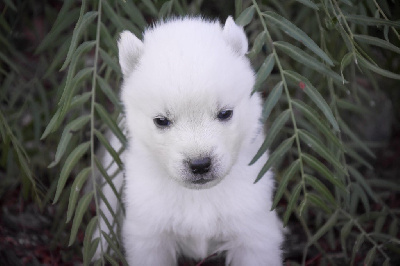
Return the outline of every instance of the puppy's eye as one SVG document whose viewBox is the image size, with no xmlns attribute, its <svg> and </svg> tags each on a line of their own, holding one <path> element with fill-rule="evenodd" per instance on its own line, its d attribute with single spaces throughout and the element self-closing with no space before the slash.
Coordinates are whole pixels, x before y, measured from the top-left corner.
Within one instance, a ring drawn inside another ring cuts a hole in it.
<svg viewBox="0 0 400 266">
<path fill-rule="evenodd" d="M 233 114 L 233 110 L 222 110 L 217 114 L 217 118 L 221 121 L 225 121 L 229 120 L 232 116 Z"/>
<path fill-rule="evenodd" d="M 165 128 L 169 126 L 170 126 L 171 122 L 171 121 L 166 118 L 167 117 L 160 116 L 153 119 L 153 120 L 156 126 L 161 128 Z"/>
</svg>

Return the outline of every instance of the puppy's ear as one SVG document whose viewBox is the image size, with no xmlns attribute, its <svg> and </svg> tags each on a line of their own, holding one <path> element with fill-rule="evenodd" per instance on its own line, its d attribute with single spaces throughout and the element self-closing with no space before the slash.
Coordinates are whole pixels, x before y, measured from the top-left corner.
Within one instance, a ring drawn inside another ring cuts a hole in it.
<svg viewBox="0 0 400 266">
<path fill-rule="evenodd" d="M 245 55 L 248 49 L 248 41 L 244 31 L 243 28 L 235 24 L 235 23 L 231 16 L 229 16 L 226 21 L 223 30 L 223 36 L 225 40 L 228 44 L 235 52 L 241 56 Z"/>
<path fill-rule="evenodd" d="M 123 75 L 126 76 L 132 71 L 138 62 L 141 54 L 142 54 L 143 45 L 142 41 L 129 31 L 124 31 L 120 34 L 120 38 L 118 42 L 119 56 L 119 61 Z"/>
</svg>

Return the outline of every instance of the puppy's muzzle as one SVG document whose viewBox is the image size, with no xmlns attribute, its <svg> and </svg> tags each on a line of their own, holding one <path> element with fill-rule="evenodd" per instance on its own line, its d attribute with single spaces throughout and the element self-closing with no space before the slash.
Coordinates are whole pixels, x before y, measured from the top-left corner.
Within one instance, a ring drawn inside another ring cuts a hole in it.
<svg viewBox="0 0 400 266">
<path fill-rule="evenodd" d="M 204 184 L 214 179 L 213 175 L 207 174 L 210 172 L 212 165 L 212 161 L 210 157 L 204 157 L 202 158 L 194 159 L 188 161 L 190 171 L 193 175 L 190 181 L 195 184 Z"/>
</svg>

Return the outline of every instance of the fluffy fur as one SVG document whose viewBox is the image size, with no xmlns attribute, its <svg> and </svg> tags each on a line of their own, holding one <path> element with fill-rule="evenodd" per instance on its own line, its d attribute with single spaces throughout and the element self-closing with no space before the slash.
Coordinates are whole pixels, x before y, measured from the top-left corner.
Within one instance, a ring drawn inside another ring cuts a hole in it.
<svg viewBox="0 0 400 266">
<path fill-rule="evenodd" d="M 126 214 L 122 229 L 122 237 L 128 264 L 143 266 L 166 265 L 176 265 L 179 255 L 201 260 L 216 252 L 226 251 L 226 265 L 281 265 L 282 226 L 275 212 L 270 212 L 274 185 L 272 174 L 268 172 L 258 183 L 252 184 L 269 155 L 263 155 L 253 166 L 248 164 L 263 142 L 264 136 L 260 119 L 261 114 L 260 95 L 251 93 L 255 78 L 254 73 L 245 54 L 248 48 L 247 39 L 243 30 L 229 17 L 223 27 L 217 22 L 204 20 L 200 18 L 181 18 L 159 23 L 145 32 L 143 42 L 127 31 L 123 32 L 118 43 L 120 64 L 124 78 L 121 95 L 125 110 L 129 142 L 124 158 L 125 175 L 124 198 Z M 204 173 L 196 173 L 191 169 L 192 163 L 208 158 L 211 164 Z M 116 201 L 110 189 L 106 188 L 105 193 L 116 209 Z M 220 119 L 218 115 L 227 110 L 233 111 L 229 119 Z M 158 118 L 169 120 L 168 126 L 160 126 L 154 121 Z M 122 185 L 122 175 L 116 177 L 116 184 Z"/>
</svg>

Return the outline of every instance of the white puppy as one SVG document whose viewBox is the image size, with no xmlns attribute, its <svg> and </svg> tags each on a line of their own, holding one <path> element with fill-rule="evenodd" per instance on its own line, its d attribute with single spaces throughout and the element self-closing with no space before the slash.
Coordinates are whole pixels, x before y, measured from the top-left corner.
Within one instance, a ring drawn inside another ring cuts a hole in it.
<svg viewBox="0 0 400 266">
<path fill-rule="evenodd" d="M 260 95 L 251 93 L 254 83 L 254 73 L 245 54 L 249 46 L 244 31 L 229 17 L 223 27 L 217 22 L 194 18 L 175 19 L 160 23 L 147 30 L 142 41 L 127 31 L 122 32 L 119 42 L 119 59 L 124 78 L 121 97 L 125 110 L 129 144 L 124 155 L 125 178 L 124 199 L 126 214 L 122 230 L 122 237 L 127 260 L 130 265 L 149 266 L 176 265 L 180 256 L 201 260 L 217 252 L 226 252 L 226 265 L 282 265 L 281 244 L 283 240 L 282 226 L 275 212 L 270 212 L 274 185 L 272 173 L 268 172 L 258 183 L 254 184 L 254 180 L 267 159 L 267 153 L 250 167 L 249 163 L 263 142 L 264 136 L 260 121 L 261 112 Z M 105 191 L 115 209 L 116 200 Z M 122 178 L 118 175 L 116 182 L 120 187 Z"/>
</svg>

